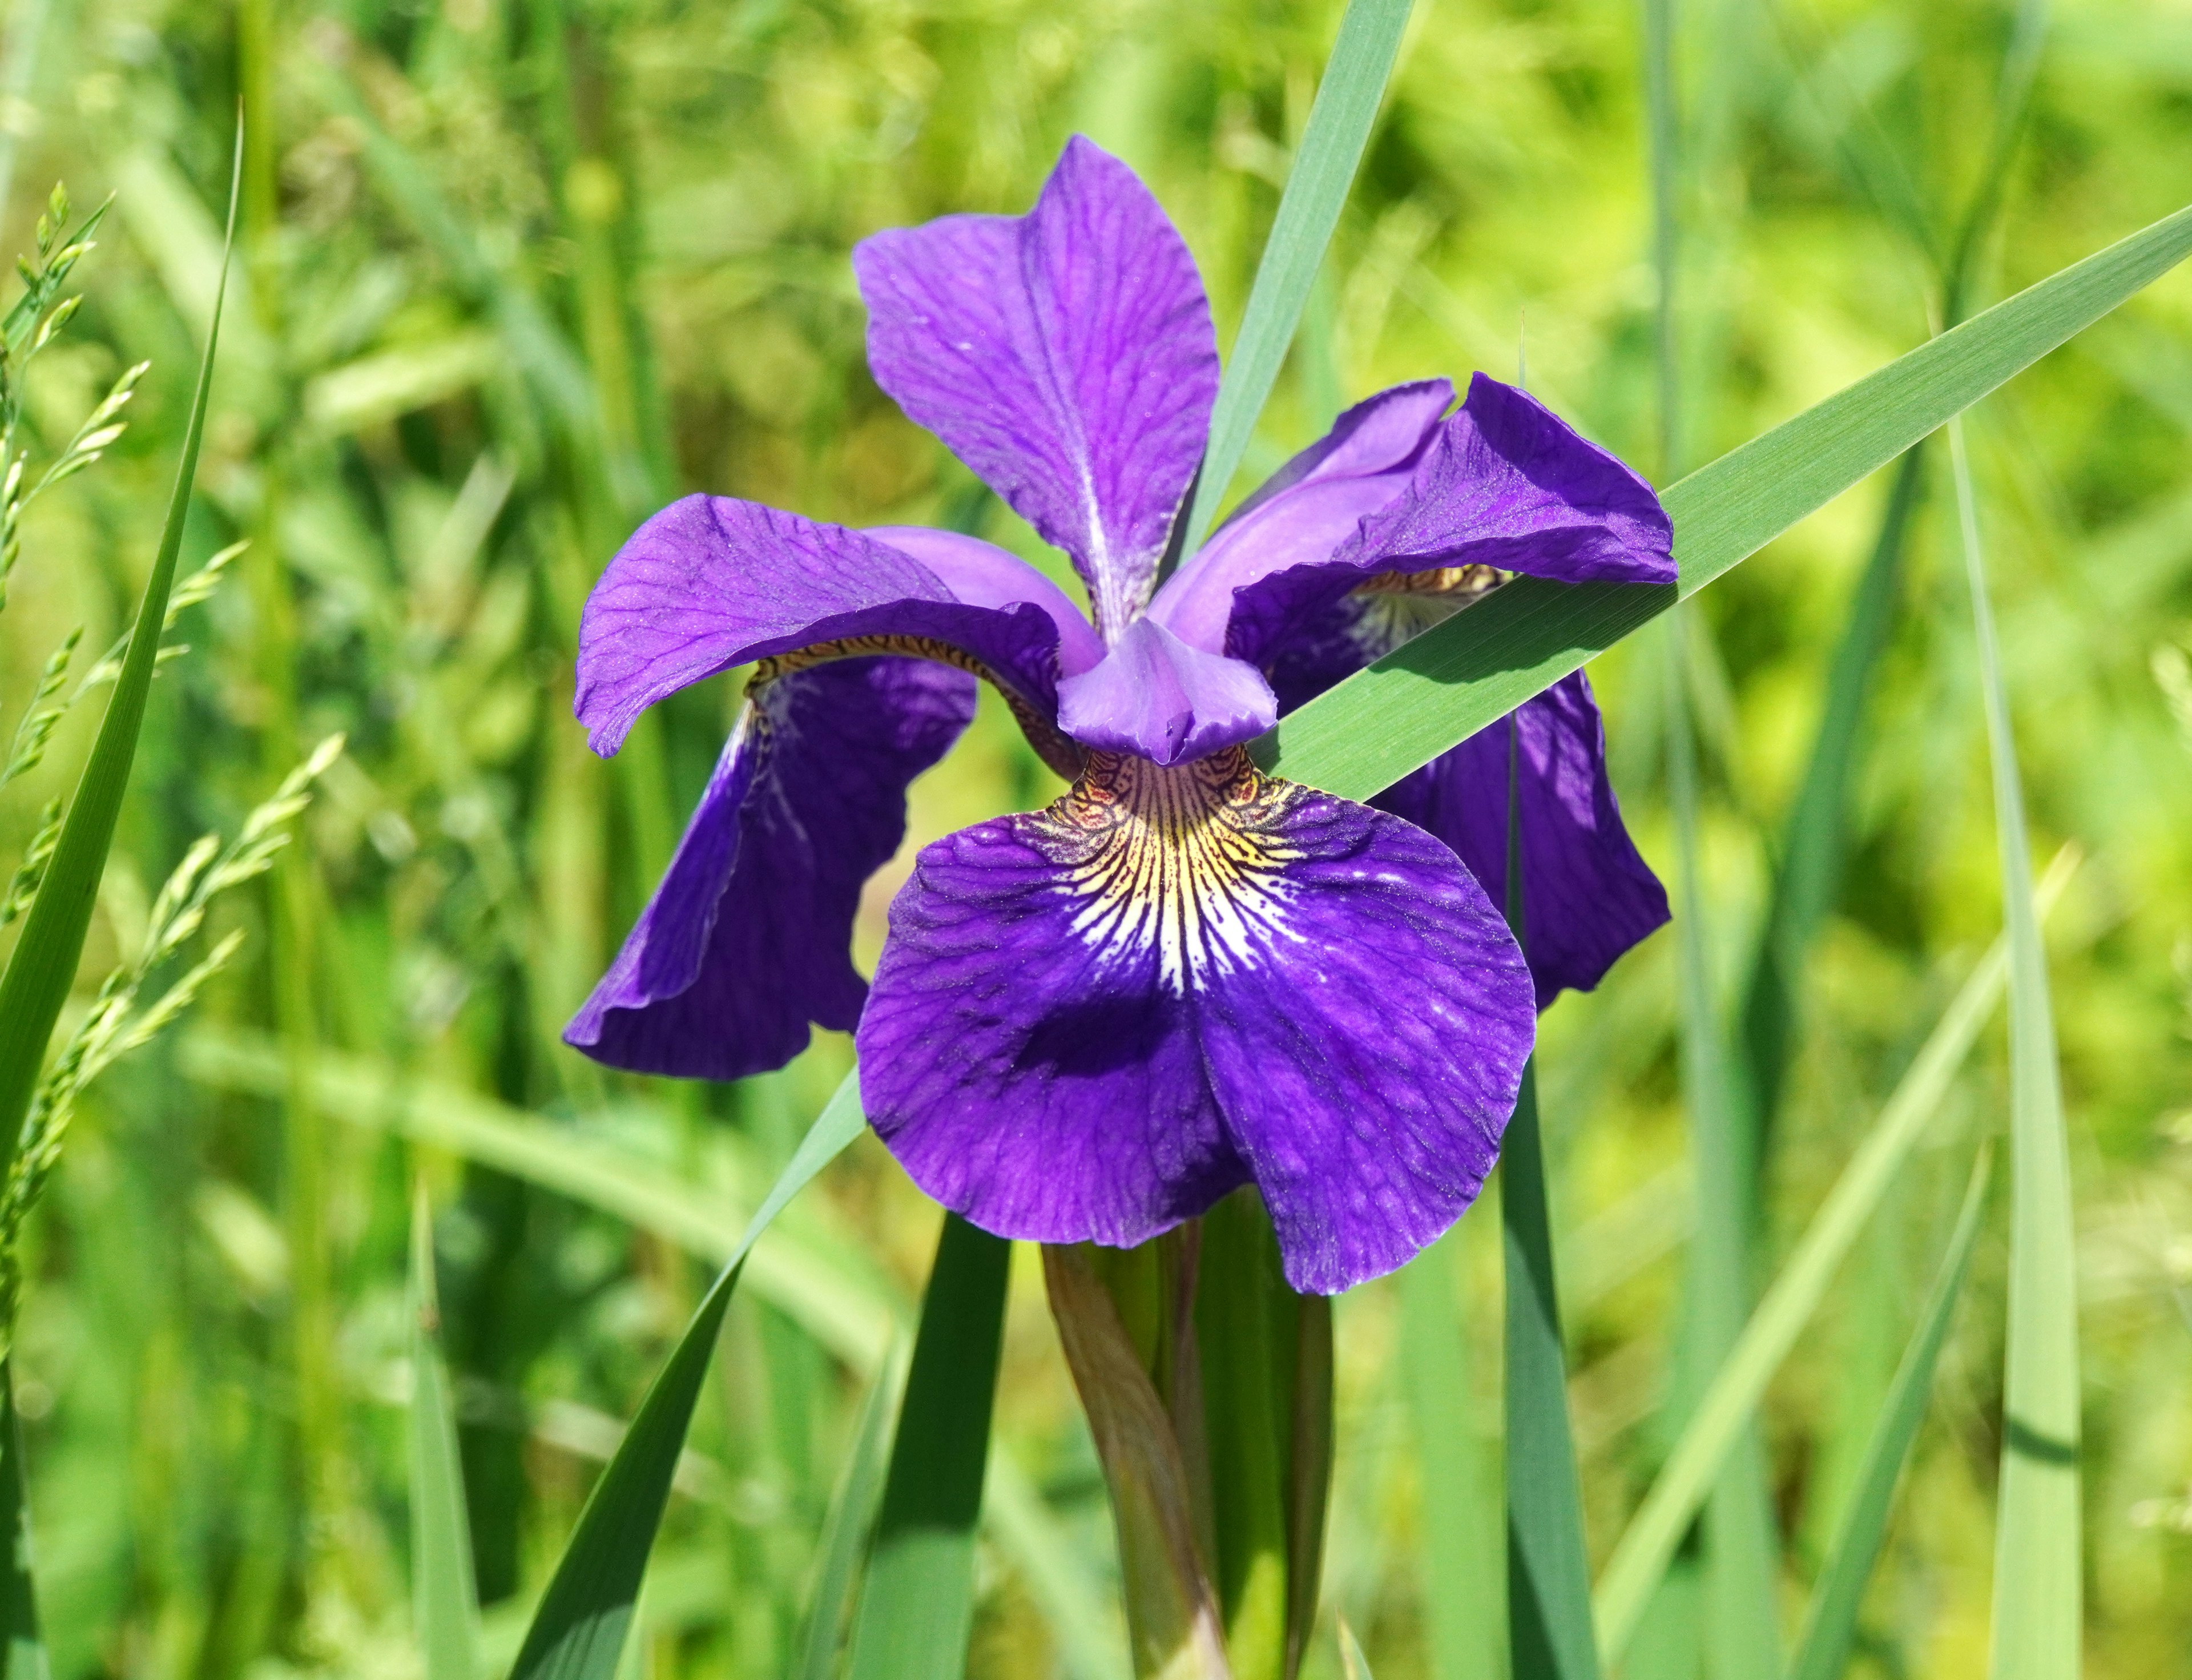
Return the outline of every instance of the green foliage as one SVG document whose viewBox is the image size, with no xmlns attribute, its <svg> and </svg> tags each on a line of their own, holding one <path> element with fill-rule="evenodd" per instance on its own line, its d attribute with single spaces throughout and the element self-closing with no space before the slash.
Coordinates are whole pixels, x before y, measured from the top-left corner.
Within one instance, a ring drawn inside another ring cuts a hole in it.
<svg viewBox="0 0 2192 1680">
<path fill-rule="evenodd" d="M 70 1145 L 27 1225 L 14 1371 L 53 1672 L 416 1673 L 402 1306 L 415 1181 L 439 1209 L 442 1330 L 483 1609 L 482 1660 L 505 1673 L 589 1493 L 756 1205 L 850 1062 L 836 1034 L 781 1076 L 684 1090 L 602 1075 L 557 1043 L 628 927 L 720 748 L 728 694 L 682 695 L 595 763 L 568 715 L 575 619 L 608 553 L 669 495 L 706 489 L 821 518 L 950 523 L 1037 548 L 864 373 L 845 252 L 873 228 L 958 209 L 1023 209 L 1065 134 L 1088 133 L 1142 170 L 1187 232 L 1225 328 L 1241 323 L 1342 9 L 14 0 L 0 174 L 117 195 L 74 317 L 27 363 L 10 362 L 25 492 L 138 364 L 151 361 L 98 467 L 19 505 L 9 611 L 0 619 L 0 749 L 36 744 L 0 801 L 0 891 L 37 877 L 92 743 L 96 657 L 127 632 L 214 305 L 235 100 L 255 121 L 237 261 L 176 592 L 248 538 L 152 689 L 142 747 L 61 1021 L 133 958 L 158 888 L 201 833 L 232 834 L 314 743 L 346 735 L 307 827 L 273 873 L 210 906 L 203 940 L 253 934 L 196 1005 L 203 1025 L 151 1046 L 78 1100 Z M 2037 845 L 2077 836 L 2092 860 L 2051 936 L 2064 1089 L 2077 1154 L 2087 1664 L 2097 1677 L 2168 1672 L 2192 1635 L 2181 1534 L 2192 1474 L 2177 1236 L 2192 1227 L 2192 1157 L 2172 1114 L 2192 1070 L 2175 949 L 2191 866 L 2182 740 L 2149 672 L 2189 642 L 2181 277 L 2041 358 L 1972 421 L 2005 685 Z M 1953 316 L 1943 280 L 1964 216 L 1990 180 L 1999 214 L 1967 261 L 1971 313 L 2168 213 L 2183 199 L 2183 61 L 2166 18 L 2073 9 L 2030 75 L 2030 116 L 2006 169 L 1998 140 L 2010 8 L 1675 8 L 1664 122 L 1677 163 L 1667 316 L 1687 461 L 1721 455 L 1888 363 Z M 1856 483 L 1691 609 L 1697 855 L 1713 996 L 1726 1004 L 1773 917 L 1770 883 L 1799 840 L 1838 826 L 1841 864 L 1801 947 L 1770 1169 L 1755 1203 L 1758 1282 L 1790 1262 L 1914 1050 L 2001 921 L 1982 711 L 1949 499 L 1912 494 L 1861 675 L 1830 682 L 1838 638 L 1894 486 Z M 1589 0 L 1524 9 L 1466 1 L 1415 18 L 1236 489 L 1313 437 L 1335 402 L 1479 365 L 1504 378 L 1527 318 L 1528 384 L 1627 459 L 1657 466 L 1659 330 L 1638 8 Z M 771 1228 L 723 1312 L 722 1348 L 677 1455 L 625 1660 L 664 1680 L 744 1680 L 839 1659 L 845 1619 L 810 1640 L 818 1580 L 857 1597 L 861 1520 L 830 1524 L 879 1375 L 928 1273 L 934 1212 L 863 1144 Z M 1786 1519 L 1784 1608 L 1839 1569 L 1918 1332 L 1941 1336 L 1937 1383 L 1853 1610 L 1853 1673 L 1976 1671 L 1988 1616 L 2006 1277 L 1982 1233 L 1951 1324 L 1929 1296 L 1968 1155 L 1926 1134 L 1747 1414 Z M 1336 1476 L 1310 1680 L 1334 1680 L 1335 1610 L 1387 1680 L 1482 1671 L 1441 1639 L 1504 1621 L 1497 1547 L 1500 1222 L 1475 1214 L 1392 1285 L 1357 1291 L 1333 1311 Z M 1549 1232 L 1590 1560 L 1601 1572 L 1680 1433 L 1661 1378 L 1676 1340 L 1698 1182 L 1678 1098 L 1675 937 L 1562 1000 L 1543 1030 Z M 967 1672 L 1124 1676 L 1110 1516 L 1042 1300 L 1023 1270 L 1006 1287 L 994 1422 L 968 1576 Z M 1593 663 L 1624 811 L 1647 856 L 1673 877 L 1661 667 L 1612 650 Z M 1051 791 L 1007 720 L 990 709 L 915 796 L 908 847 Z M 1944 1076 L 1940 1136 L 2007 1111 L 2008 1060 L 1983 1033 Z M 1762 477 L 1799 496 L 1775 529 L 1863 466 L 1796 449 Z M 1838 787 L 1799 797 L 1814 738 L 1850 756 Z M 1629 1653 L 1630 1674 L 1680 1672 L 1681 1638 Z M 0 225 L 9 249 L 37 250 L 38 203 Z M 877 883 L 859 933 L 871 959 L 894 873 Z M 1396 706 L 1361 716 L 1403 767 Z"/>
</svg>

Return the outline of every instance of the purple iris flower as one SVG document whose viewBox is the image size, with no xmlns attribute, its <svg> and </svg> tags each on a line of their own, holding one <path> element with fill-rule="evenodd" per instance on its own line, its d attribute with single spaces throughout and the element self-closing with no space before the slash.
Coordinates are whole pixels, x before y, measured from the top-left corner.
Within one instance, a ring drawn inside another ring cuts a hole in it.
<svg viewBox="0 0 2192 1680">
<path fill-rule="evenodd" d="M 1672 580 L 1669 523 L 1647 483 L 1520 391 L 1477 374 L 1458 411 L 1442 379 L 1399 386 L 1360 403 L 1255 494 L 1161 590 L 1160 561 L 1202 459 L 1219 370 L 1210 313 L 1190 254 L 1153 197 L 1125 165 L 1076 137 L 1027 216 L 957 215 L 871 237 L 853 253 L 878 383 L 1076 565 L 1093 614 L 1013 555 L 968 535 L 907 527 L 854 530 L 730 498 L 690 495 L 649 519 L 609 564 L 583 616 L 576 708 L 597 751 L 614 753 L 643 709 L 689 683 L 751 662 L 745 706 L 665 878 L 566 1037 L 603 1063 L 643 1071 L 729 1080 L 783 1065 L 822 1026 L 856 1030 L 863 1101 L 876 1132 L 925 1191 L 996 1234 L 1052 1242 L 1141 1243 L 1253 1181 L 1267 1203 L 1294 1288 L 1330 1294 L 1405 1262 L 1472 1202 L 1495 1158 L 1543 1005 L 1561 986 L 1585 988 L 1667 915 L 1663 891 L 1627 837 L 1606 775 L 1598 712 L 1578 673 L 1365 806 L 1259 773 L 1243 746 L 1280 714 L 1516 572 L 1561 580 Z M 928 846 L 891 907 L 889 935 L 871 984 L 852 968 L 848 948 L 861 884 L 900 844 L 907 785 L 942 756 L 971 717 L 978 677 L 1002 690 L 1037 751 L 1072 787 L 1047 809 L 982 823 Z M 1502 917 L 1510 750 L 1516 751 L 1528 963 Z"/>
</svg>

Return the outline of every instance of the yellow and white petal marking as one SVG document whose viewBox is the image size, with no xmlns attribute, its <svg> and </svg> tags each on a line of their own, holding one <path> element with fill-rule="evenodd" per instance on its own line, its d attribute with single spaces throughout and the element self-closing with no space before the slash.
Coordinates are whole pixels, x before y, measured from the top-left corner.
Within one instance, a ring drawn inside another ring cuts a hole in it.
<svg viewBox="0 0 2192 1680">
<path fill-rule="evenodd" d="M 1070 929 L 1105 961 L 1133 961 L 1155 952 L 1161 983 L 1175 996 L 1258 964 L 1273 943 L 1302 940 L 1287 923 L 1296 887 L 1284 871 L 1307 854 L 1289 836 L 1289 815 L 1309 789 L 1262 774 L 1238 746 L 1184 764 L 1166 768 L 1130 755 L 1093 751 L 1082 775 L 1066 795 L 1026 821 L 1025 837 L 1061 871 L 1056 890 L 1078 903 Z"/>
</svg>

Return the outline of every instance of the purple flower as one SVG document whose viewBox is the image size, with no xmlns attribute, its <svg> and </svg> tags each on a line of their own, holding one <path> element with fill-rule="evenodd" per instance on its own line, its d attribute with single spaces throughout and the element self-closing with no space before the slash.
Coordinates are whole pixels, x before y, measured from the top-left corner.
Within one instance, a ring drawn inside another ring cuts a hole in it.
<svg viewBox="0 0 2192 1680">
<path fill-rule="evenodd" d="M 811 1023 L 858 1031 L 863 1101 L 879 1134 L 927 1192 L 997 1234 L 1053 1242 L 1140 1243 L 1253 1181 L 1267 1202 L 1295 1288 L 1330 1293 L 1396 1266 L 1446 1228 L 1476 1196 L 1495 1157 L 1543 1004 L 1561 986 L 1584 987 L 1667 915 L 1663 894 L 1627 839 L 1606 779 L 1596 709 L 1578 675 L 1365 806 L 1259 774 L 1242 746 L 1299 702 L 1515 572 L 1564 580 L 1671 580 L 1669 523 L 1647 485 L 1519 391 L 1477 375 L 1458 411 L 1443 380 L 1400 386 L 1358 405 L 1258 492 L 1161 591 L 1158 564 L 1201 459 L 1219 373 L 1208 308 L 1190 254 L 1153 197 L 1123 164 L 1076 138 L 1026 217 L 960 215 L 875 236 L 854 252 L 876 379 L 1076 566 L 1093 618 L 1016 557 L 967 535 L 901 527 L 856 531 L 728 498 L 688 496 L 648 520 L 608 566 L 583 618 L 577 707 L 597 751 L 614 752 L 643 709 L 690 682 L 754 662 L 746 706 L 661 887 L 566 1037 L 609 1065 L 727 1080 L 781 1065 L 807 1043 Z M 847 952 L 860 885 L 902 841 L 905 789 L 969 721 L 977 677 L 996 684 L 1070 791 L 1046 810 L 985 822 L 927 847 L 891 909 L 889 937 L 871 986 Z M 1510 734 L 1517 745 L 1528 965 L 1502 918 Z"/>
</svg>

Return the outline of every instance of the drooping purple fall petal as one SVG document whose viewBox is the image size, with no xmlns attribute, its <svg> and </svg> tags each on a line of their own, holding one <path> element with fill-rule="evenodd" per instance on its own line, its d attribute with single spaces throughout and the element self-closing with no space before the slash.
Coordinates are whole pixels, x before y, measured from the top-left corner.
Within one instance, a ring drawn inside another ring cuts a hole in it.
<svg viewBox="0 0 2192 1680">
<path fill-rule="evenodd" d="M 852 928 L 863 883 L 904 839 L 906 786 L 945 753 L 973 715 L 974 678 L 942 666 L 898 657 L 840 660 L 777 678 L 760 689 L 726 748 L 667 872 L 610 969 L 565 1032 L 566 1041 L 601 1062 L 632 1071 L 728 1081 L 782 1066 L 808 1044 L 811 1024 L 848 1031 L 858 1022 L 866 989 L 848 956 Z"/>
<path fill-rule="evenodd" d="M 1202 457 L 1219 371 L 1208 306 L 1190 254 L 1156 199 L 1126 166 L 1078 136 L 1069 143 L 1032 210 L 1026 216 L 956 215 L 874 235 L 854 249 L 853 266 L 870 314 L 869 357 L 876 379 L 911 418 L 936 434 L 1045 538 L 1072 557 L 1094 601 L 1098 626 L 1112 639 L 1147 599 L 1173 518 Z"/>
<path fill-rule="evenodd" d="M 597 752 L 614 753 L 643 710 L 674 691 L 735 666 L 825 643 L 854 644 L 843 651 L 914 654 L 980 668 L 1046 716 L 1053 709 L 1060 628 L 1043 597 L 1056 591 L 1031 569 L 1024 603 L 1003 609 L 961 601 L 938 575 L 909 553 L 860 533 L 737 499 L 692 494 L 649 518 L 619 551 L 590 596 L 581 620 L 576 709 Z"/>
<path fill-rule="evenodd" d="M 1611 454 L 1583 438 L 1526 392 L 1477 374 L 1463 407 L 1437 428 L 1406 483 L 1325 561 L 1274 571 L 1248 564 L 1257 574 L 1235 594 L 1225 651 L 1262 666 L 1334 600 L 1369 575 L 1479 565 L 1564 581 L 1674 582 L 1670 523 L 1649 485 Z"/>
<path fill-rule="evenodd" d="M 1314 790 L 1260 777 L 1236 751 L 1167 770 L 1128 757 L 1099 758 L 1082 786 L 1044 812 L 983 823 L 926 848 L 892 909 L 892 929 L 859 1030 L 863 1098 L 876 1130 L 924 1190 L 993 1232 L 1040 1240 L 1134 1243 L 1167 1229 L 1253 1179 L 1270 1207 L 1293 1287 L 1329 1294 L 1397 1266 L 1458 1217 L 1490 1169 L 1534 1034 L 1528 974 L 1500 917 L 1449 849 L 1404 821 Z"/>
<path fill-rule="evenodd" d="M 1578 671 L 1376 797 L 1373 804 L 1406 818 L 1452 846 L 1495 904 L 1505 906 L 1510 728 L 1519 728 L 1520 759 L 1515 768 L 1523 864 L 1523 938 L 1540 1009 L 1562 988 L 1591 991 L 1618 957 L 1669 920 L 1667 895 L 1625 829 L 1607 771 L 1602 723 L 1586 677 Z M 1302 704 L 1445 614 L 1437 603 L 1404 597 L 1356 594 L 1332 605 L 1275 660 L 1270 675 L 1283 711 Z"/>
</svg>

